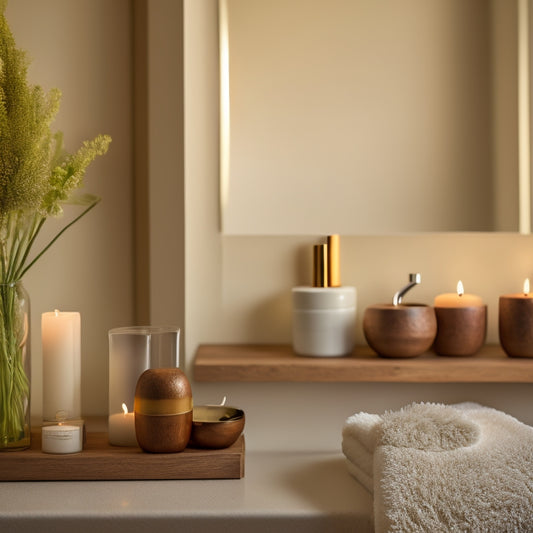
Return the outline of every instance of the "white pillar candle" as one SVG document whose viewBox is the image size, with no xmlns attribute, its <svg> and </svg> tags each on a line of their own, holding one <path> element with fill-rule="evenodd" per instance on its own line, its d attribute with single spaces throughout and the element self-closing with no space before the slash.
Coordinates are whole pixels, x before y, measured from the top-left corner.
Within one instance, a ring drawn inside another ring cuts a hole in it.
<svg viewBox="0 0 533 533">
<path fill-rule="evenodd" d="M 43 420 L 72 419 L 81 417 L 81 347 L 80 343 L 81 325 L 80 313 L 76 312 L 61 312 L 57 311 L 42 314 L 43 386 Z"/>
<path fill-rule="evenodd" d="M 81 427 L 68 425 L 52 425 L 42 427 L 42 450 L 44 453 L 59 454 L 68 454 L 82 452 L 82 436 Z"/>
<path fill-rule="evenodd" d="M 109 442 L 114 445 L 121 446 L 138 446 L 136 437 L 134 413 L 128 412 L 127 405 L 123 404 L 123 413 L 113 414 L 109 416 Z"/>
</svg>

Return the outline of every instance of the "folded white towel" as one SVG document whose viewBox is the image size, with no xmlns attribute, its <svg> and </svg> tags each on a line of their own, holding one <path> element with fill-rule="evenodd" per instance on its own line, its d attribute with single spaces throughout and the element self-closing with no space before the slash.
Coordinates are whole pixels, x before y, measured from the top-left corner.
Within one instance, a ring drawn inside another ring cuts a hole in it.
<svg viewBox="0 0 533 533">
<path fill-rule="evenodd" d="M 348 471 L 352 476 L 356 478 L 363 487 L 371 494 L 373 494 L 373 486 L 374 482 L 373 475 L 368 474 L 362 470 L 360 468 L 357 464 L 349 460 L 346 461 Z"/>
<path fill-rule="evenodd" d="M 348 460 L 348 466 L 352 475 L 361 482 L 369 492 L 373 493 L 373 458 L 374 450 L 377 444 L 379 426 L 381 423 L 381 417 L 377 415 L 365 413 L 357 413 L 347 419 L 344 425 L 343 430 L 342 450 Z"/>
<path fill-rule="evenodd" d="M 373 483 L 374 495 L 374 517 L 376 532 L 390 531 L 429 532 L 465 531 L 474 532 L 533 532 L 533 428 L 502 412 L 474 404 L 447 406 L 440 404 L 413 404 L 395 412 L 388 412 L 381 416 L 362 414 L 355 415 L 347 420 L 343 429 L 343 449 L 347 458 L 349 472 L 366 487 Z M 368 455 L 360 454 L 362 447 L 373 457 L 372 477 L 367 475 Z M 375 444 L 373 452 L 361 443 L 371 444 L 373 439 L 368 436 L 373 435 Z"/>
</svg>

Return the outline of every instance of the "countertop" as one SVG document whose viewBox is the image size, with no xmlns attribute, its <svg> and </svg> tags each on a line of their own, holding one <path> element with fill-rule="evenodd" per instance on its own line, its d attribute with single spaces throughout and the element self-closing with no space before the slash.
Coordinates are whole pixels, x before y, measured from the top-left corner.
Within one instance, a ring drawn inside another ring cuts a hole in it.
<svg viewBox="0 0 533 533">
<path fill-rule="evenodd" d="M 87 531 L 102 533 L 135 533 L 153 530 L 162 533 L 170 532 L 251 531 L 255 533 L 294 531 L 298 528 L 307 532 L 372 532 L 372 496 L 348 474 L 342 452 L 311 452 L 303 453 L 246 451 L 244 478 L 231 480 L 135 481 L 0 482 L 0 531 L 52 533 L 83 533 Z"/>
</svg>

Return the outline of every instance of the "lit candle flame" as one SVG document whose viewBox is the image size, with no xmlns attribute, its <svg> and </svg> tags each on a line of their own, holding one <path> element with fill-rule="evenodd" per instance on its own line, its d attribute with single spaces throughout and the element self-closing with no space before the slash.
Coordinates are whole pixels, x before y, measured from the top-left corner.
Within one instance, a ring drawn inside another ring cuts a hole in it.
<svg viewBox="0 0 533 533">
<path fill-rule="evenodd" d="M 54 312 L 56 317 L 58 317 L 60 312 L 58 309 L 55 309 Z"/>
<path fill-rule="evenodd" d="M 529 294 L 530 290 L 530 285 L 529 278 L 526 278 L 523 285 L 523 290 L 524 296 L 527 296 Z"/>
<path fill-rule="evenodd" d="M 461 296 L 464 294 L 464 288 L 463 284 L 461 280 L 459 280 L 457 284 L 457 293 L 460 297 Z"/>
<path fill-rule="evenodd" d="M 224 396 L 222 401 L 220 405 L 221 406 L 225 406 L 226 400 L 226 396 Z"/>
<path fill-rule="evenodd" d="M 122 407 L 124 414 L 124 415 L 128 414 L 128 409 L 125 403 L 122 403 Z"/>
</svg>

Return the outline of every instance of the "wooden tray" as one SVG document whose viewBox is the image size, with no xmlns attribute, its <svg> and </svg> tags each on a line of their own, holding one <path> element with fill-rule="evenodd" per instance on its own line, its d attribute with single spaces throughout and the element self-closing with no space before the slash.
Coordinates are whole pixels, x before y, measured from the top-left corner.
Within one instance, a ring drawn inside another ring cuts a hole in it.
<svg viewBox="0 0 533 533">
<path fill-rule="evenodd" d="M 83 451 L 77 454 L 59 455 L 42 453 L 40 432 L 32 433 L 31 448 L 23 451 L 8 451 L 0 453 L 0 481 L 117 480 L 166 480 L 189 479 L 235 479 L 244 477 L 244 436 L 242 435 L 231 447 L 218 450 L 207 450 L 187 448 L 182 452 L 169 454 L 154 454 L 142 452 L 139 448 L 118 447 L 109 445 L 107 432 L 87 432 L 87 439 Z"/>
</svg>

